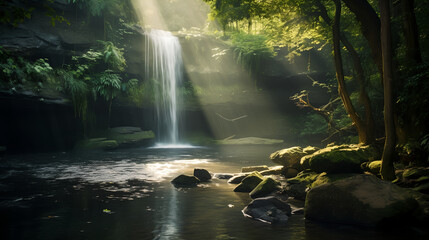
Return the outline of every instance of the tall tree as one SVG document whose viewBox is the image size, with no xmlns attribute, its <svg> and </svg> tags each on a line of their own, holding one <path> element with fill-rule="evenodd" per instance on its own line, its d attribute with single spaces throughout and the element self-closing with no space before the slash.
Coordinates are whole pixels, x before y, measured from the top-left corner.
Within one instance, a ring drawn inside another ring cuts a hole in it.
<svg viewBox="0 0 429 240">
<path fill-rule="evenodd" d="M 390 11 L 390 0 L 379 0 L 380 7 L 381 29 L 381 45 L 383 65 L 383 75 L 384 97 L 384 111 L 385 133 L 385 141 L 382 158 L 381 175 L 383 179 L 391 181 L 396 178 L 394 170 L 393 162 L 395 155 L 395 150 L 396 138 L 394 118 L 393 83 L 393 66 L 392 62 L 393 56 L 391 34 Z"/>
<path fill-rule="evenodd" d="M 366 144 L 370 144 L 375 141 L 374 126 L 374 121 L 372 111 L 371 102 L 365 88 L 366 86 L 366 82 L 364 72 L 359 55 L 355 49 L 347 38 L 344 34 L 340 33 L 340 41 L 342 42 L 349 54 L 353 63 L 353 67 L 356 72 L 355 77 L 359 85 L 359 95 L 360 101 L 363 105 L 365 110 L 365 120 L 363 121 L 361 117 L 360 123 L 361 121 L 363 132 L 358 136 L 360 137 L 359 141 Z M 329 16 L 326 8 L 320 0 L 315 0 L 315 5 L 319 8 L 319 13 L 324 22 L 330 25 L 332 21 Z"/>
<path fill-rule="evenodd" d="M 358 134 L 360 142 L 366 142 L 366 132 L 365 127 L 362 121 L 358 115 L 352 103 L 344 81 L 344 73 L 342 61 L 340 41 L 340 28 L 341 8 L 341 4 L 340 0 L 334 0 L 335 6 L 335 14 L 334 21 L 332 26 L 333 38 L 333 45 L 335 65 L 336 71 L 336 75 L 338 83 L 338 91 L 341 99 L 347 112 L 353 123 L 356 127 Z"/>
</svg>

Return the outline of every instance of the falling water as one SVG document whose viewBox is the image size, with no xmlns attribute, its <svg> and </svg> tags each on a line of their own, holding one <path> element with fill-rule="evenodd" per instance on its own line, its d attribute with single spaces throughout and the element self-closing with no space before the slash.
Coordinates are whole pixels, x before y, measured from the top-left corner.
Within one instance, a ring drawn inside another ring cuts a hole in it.
<svg viewBox="0 0 429 240">
<path fill-rule="evenodd" d="M 179 97 L 176 89 L 182 80 L 182 70 L 183 66 L 181 52 L 181 47 L 178 38 L 174 36 L 169 32 L 161 30 L 151 30 L 147 33 L 146 50 L 146 64 L 145 68 L 148 79 L 154 80 L 154 87 L 158 128 L 158 145 L 174 146 L 179 144 L 179 120 L 178 107 Z"/>
</svg>

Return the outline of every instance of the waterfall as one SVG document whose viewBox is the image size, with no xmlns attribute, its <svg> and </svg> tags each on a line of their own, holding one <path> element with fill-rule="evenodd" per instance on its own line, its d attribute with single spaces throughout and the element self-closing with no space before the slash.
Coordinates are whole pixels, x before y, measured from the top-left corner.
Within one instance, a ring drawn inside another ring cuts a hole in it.
<svg viewBox="0 0 429 240">
<path fill-rule="evenodd" d="M 183 72 L 183 65 L 181 53 L 181 46 L 178 39 L 169 32 L 161 30 L 151 30 L 146 34 L 145 57 L 145 63 L 146 79 L 151 79 L 154 83 L 154 93 L 156 109 L 156 114 L 158 126 L 157 136 L 158 140 L 158 145 L 175 145 L 179 144 L 179 112 L 178 110 L 179 96 L 177 89 L 182 80 Z"/>
</svg>

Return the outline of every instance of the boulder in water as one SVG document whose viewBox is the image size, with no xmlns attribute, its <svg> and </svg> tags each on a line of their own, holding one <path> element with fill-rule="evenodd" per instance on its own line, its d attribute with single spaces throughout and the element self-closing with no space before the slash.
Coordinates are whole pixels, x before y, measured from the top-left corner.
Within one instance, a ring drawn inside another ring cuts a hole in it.
<svg viewBox="0 0 429 240">
<path fill-rule="evenodd" d="M 275 191 L 279 190 L 280 183 L 269 177 L 267 178 L 266 178 L 255 187 L 249 194 L 251 198 L 257 198 L 266 196 L 271 193 Z"/>
<path fill-rule="evenodd" d="M 381 180 L 372 175 L 358 175 L 352 177 L 325 184 L 312 188 L 307 194 L 305 205 L 305 215 L 306 219 L 317 221 L 344 224 L 348 224 L 373 227 L 386 223 L 392 220 L 396 222 L 401 221 L 406 222 L 410 220 L 410 217 L 417 208 L 418 204 L 408 190 L 399 187 L 389 182 Z"/>
<path fill-rule="evenodd" d="M 197 178 L 202 182 L 208 181 L 212 178 L 210 173 L 207 170 L 203 169 L 194 169 L 194 173 L 193 173 L 196 178 Z"/>
<path fill-rule="evenodd" d="M 182 174 L 172 180 L 171 183 L 177 187 L 193 187 L 200 183 L 200 180 L 194 176 L 186 175 L 184 175 Z"/>
<path fill-rule="evenodd" d="M 291 208 L 289 204 L 273 196 L 268 197 L 260 198 L 255 199 L 247 206 L 242 210 L 243 215 L 247 217 L 251 218 L 267 223 L 273 224 L 277 224 L 286 223 L 288 219 L 291 214 Z"/>
<path fill-rule="evenodd" d="M 241 182 L 234 190 L 234 192 L 251 192 L 259 183 L 263 181 L 263 177 L 260 173 L 256 172 L 254 172 L 244 178 Z"/>
<path fill-rule="evenodd" d="M 295 146 L 297 147 L 293 147 L 285 149 L 280 150 L 275 152 L 270 155 L 270 158 L 274 163 L 279 164 L 286 167 L 291 167 L 299 169 L 301 169 L 300 163 L 300 159 L 304 156 L 310 154 L 305 152 L 304 152 L 302 147 Z"/>
</svg>

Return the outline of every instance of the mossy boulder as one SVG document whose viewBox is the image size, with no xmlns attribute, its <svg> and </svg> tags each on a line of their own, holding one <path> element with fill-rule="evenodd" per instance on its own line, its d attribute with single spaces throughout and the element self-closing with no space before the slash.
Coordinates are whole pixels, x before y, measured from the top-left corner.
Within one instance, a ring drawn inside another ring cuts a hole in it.
<svg viewBox="0 0 429 240">
<path fill-rule="evenodd" d="M 322 174 L 318 175 L 314 182 L 312 183 L 310 187 L 312 188 L 325 184 L 337 181 L 338 180 L 344 179 L 350 177 L 358 175 L 353 173 L 338 174 L 334 174 L 320 173 Z"/>
<path fill-rule="evenodd" d="M 82 140 L 80 141 L 76 144 L 75 149 L 80 150 L 94 150 L 98 149 L 105 150 L 113 150 L 117 148 L 118 148 L 119 144 L 114 140 L 110 140 L 105 138 L 90 138 L 92 139 L 88 139 Z"/>
<path fill-rule="evenodd" d="M 341 145 L 339 146 L 333 146 L 322 149 L 310 155 L 302 157 L 300 162 L 303 167 L 307 168 L 319 173 L 323 172 L 332 173 L 358 173 L 362 171 L 360 165 L 364 162 L 374 160 L 378 155 L 377 151 L 373 148 L 369 146 L 359 145 Z"/>
<path fill-rule="evenodd" d="M 155 135 L 152 131 L 142 131 L 140 128 L 136 127 L 114 127 L 116 128 L 112 128 L 107 131 L 107 138 L 113 140 L 114 140 L 118 143 L 120 147 L 127 147 L 144 146 L 148 146 L 154 143 Z"/>
<path fill-rule="evenodd" d="M 258 172 L 253 172 L 244 178 L 239 185 L 238 184 L 234 190 L 234 192 L 251 192 L 258 184 L 264 180 L 264 177 Z"/>
<path fill-rule="evenodd" d="M 271 193 L 278 190 L 280 185 L 282 185 L 280 183 L 269 177 L 267 178 L 266 178 L 255 187 L 249 194 L 252 199 L 266 196 Z"/>
<path fill-rule="evenodd" d="M 362 174 L 312 188 L 307 194 L 305 205 L 305 218 L 309 220 L 332 223 L 357 225 L 362 226 L 373 227 L 382 225 L 391 221 L 398 223 L 398 221 L 408 222 L 414 211 L 418 209 L 418 204 L 408 190 L 399 187 L 387 181 L 383 181 L 372 175 L 366 175 Z"/>
<path fill-rule="evenodd" d="M 186 175 L 182 174 L 172 180 L 171 182 L 174 186 L 179 187 L 195 187 L 200 181 L 197 177 L 189 175 Z"/>
<path fill-rule="evenodd" d="M 306 185 L 306 186 L 310 186 L 317 178 L 320 174 L 320 173 L 313 172 L 308 170 L 298 173 L 298 174 L 296 177 L 287 179 L 287 183 L 290 184 L 297 184 L 302 183 Z"/>
<path fill-rule="evenodd" d="M 297 146 L 293 147 L 280 150 L 275 152 L 270 155 L 270 158 L 274 163 L 279 164 L 286 167 L 290 167 L 298 169 L 302 169 L 301 168 L 300 160 L 303 156 L 311 154 L 316 151 L 317 151 L 317 148 L 313 147 L 308 147 L 304 148 Z"/>
</svg>

